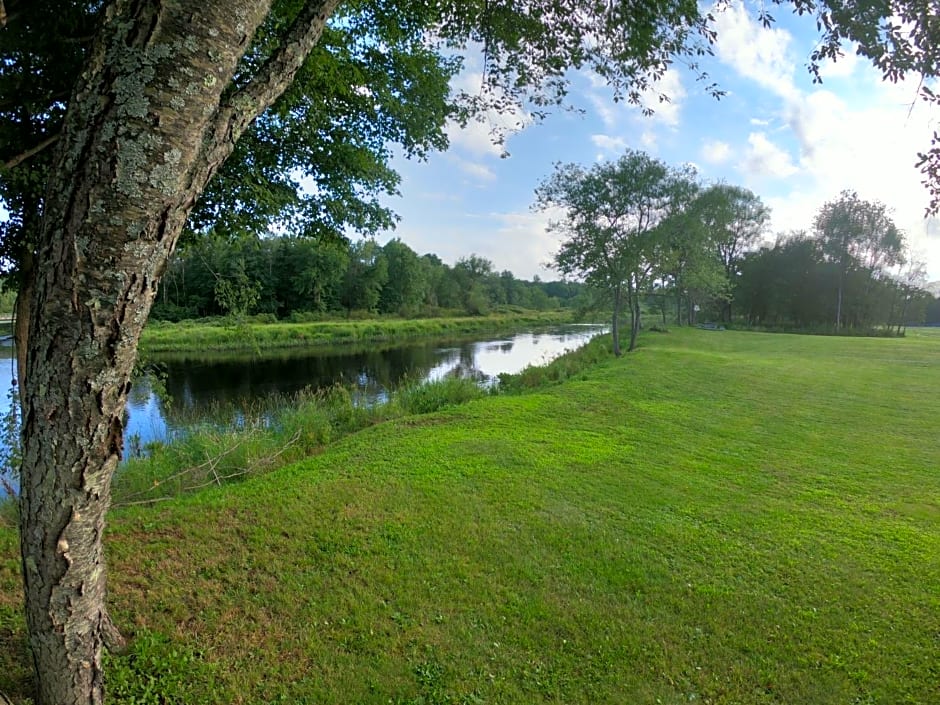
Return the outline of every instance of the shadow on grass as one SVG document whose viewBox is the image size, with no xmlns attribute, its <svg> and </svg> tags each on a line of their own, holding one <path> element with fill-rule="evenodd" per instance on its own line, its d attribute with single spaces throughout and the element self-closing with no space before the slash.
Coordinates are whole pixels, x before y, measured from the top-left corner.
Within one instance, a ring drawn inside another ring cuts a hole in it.
<svg viewBox="0 0 940 705">
<path fill-rule="evenodd" d="M 4 617 L 0 621 L 0 704 L 5 696 L 13 705 L 25 705 L 33 702 L 32 697 L 35 691 L 35 684 L 32 667 L 32 663 L 24 625 L 21 616 L 11 619 Z"/>
</svg>

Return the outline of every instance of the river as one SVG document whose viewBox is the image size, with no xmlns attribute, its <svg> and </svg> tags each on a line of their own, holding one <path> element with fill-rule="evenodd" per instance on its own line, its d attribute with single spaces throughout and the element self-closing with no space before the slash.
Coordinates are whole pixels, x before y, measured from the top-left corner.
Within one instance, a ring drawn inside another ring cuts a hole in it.
<svg viewBox="0 0 940 705">
<path fill-rule="evenodd" d="M 587 342 L 590 338 L 608 329 L 599 325 L 565 325 L 547 329 L 458 341 L 426 340 L 387 345 L 301 349 L 242 355 L 223 354 L 207 355 L 182 354 L 152 355 L 148 366 L 151 372 L 134 381 L 127 407 L 125 453 L 136 452 L 152 441 L 165 441 L 195 425 L 206 423 L 237 424 L 246 409 L 251 409 L 277 395 L 285 396 L 305 388 L 326 388 L 338 383 L 350 387 L 357 404 L 373 404 L 387 399 L 389 392 L 406 380 L 415 381 L 436 380 L 452 374 L 471 377 L 483 384 L 494 384 L 500 374 L 518 372 L 530 365 L 540 365 Z M 0 414 L 8 415 L 15 367 L 11 347 L 0 348 Z"/>
</svg>

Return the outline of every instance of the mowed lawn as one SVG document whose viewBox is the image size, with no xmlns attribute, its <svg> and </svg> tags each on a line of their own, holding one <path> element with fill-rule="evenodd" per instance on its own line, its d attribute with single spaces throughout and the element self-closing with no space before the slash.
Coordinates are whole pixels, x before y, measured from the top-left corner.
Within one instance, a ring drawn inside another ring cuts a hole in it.
<svg viewBox="0 0 940 705">
<path fill-rule="evenodd" d="M 114 617 L 139 638 L 134 653 L 110 663 L 112 701 L 212 703 L 891 703 L 940 703 L 940 332 L 913 332 L 901 341 L 677 330 L 643 335 L 639 351 L 587 370 L 582 378 L 526 395 L 489 398 L 447 412 L 391 422 L 346 438 L 316 457 L 253 481 L 158 506 L 114 513 L 108 537 Z M 0 529 L 0 691 L 21 698 L 28 673 L 19 606 L 19 564 L 12 530 Z"/>
</svg>

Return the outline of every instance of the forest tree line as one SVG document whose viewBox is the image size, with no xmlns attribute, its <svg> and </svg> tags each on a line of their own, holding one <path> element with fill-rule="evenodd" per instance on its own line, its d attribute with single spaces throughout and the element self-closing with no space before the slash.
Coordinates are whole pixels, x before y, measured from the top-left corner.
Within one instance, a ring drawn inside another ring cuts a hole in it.
<svg viewBox="0 0 940 705">
<path fill-rule="evenodd" d="M 559 210 L 564 214 L 548 227 L 563 238 L 553 264 L 561 274 L 585 282 L 604 295 L 613 310 L 612 327 L 615 354 L 619 354 L 619 325 L 622 311 L 630 326 L 629 349 L 633 349 L 644 312 L 657 311 L 664 325 L 713 321 L 779 329 L 864 333 L 901 331 L 905 325 L 940 322 L 940 303 L 927 289 L 925 267 L 909 254 L 904 235 L 883 203 L 865 200 L 848 190 L 818 209 L 811 231 L 779 235 L 773 245 L 765 244 L 771 212 L 753 192 L 725 183 L 702 184 L 691 166 L 673 167 L 640 151 L 628 150 L 624 157 L 587 166 L 560 163 L 536 191 L 536 207 Z"/>
<path fill-rule="evenodd" d="M 301 320 L 322 315 L 385 314 L 409 317 L 444 314 L 485 315 L 502 305 L 541 310 L 576 306 L 584 287 L 576 283 L 519 280 L 509 270 L 497 271 L 491 261 L 475 254 L 459 259 L 452 267 L 433 254 L 419 255 L 397 237 L 382 245 L 373 239 L 349 240 L 343 237 L 245 237 L 234 239 L 206 236 L 172 258 L 151 315 L 154 319 L 177 320 L 223 315 L 237 317 L 262 314 L 288 320 Z"/>
</svg>

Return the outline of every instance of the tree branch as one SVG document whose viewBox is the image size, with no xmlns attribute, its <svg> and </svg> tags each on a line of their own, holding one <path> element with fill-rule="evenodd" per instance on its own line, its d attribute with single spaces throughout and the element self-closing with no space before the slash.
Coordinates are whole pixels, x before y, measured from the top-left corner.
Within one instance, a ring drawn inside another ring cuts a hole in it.
<svg viewBox="0 0 940 705">
<path fill-rule="evenodd" d="M 57 134 L 44 140 L 37 145 L 17 155 L 3 163 L 3 168 L 8 170 L 14 168 L 44 150 L 48 147 L 53 144 L 59 139 L 59 135 Z M 0 10 L 2 10 L 2 4 L 3 0 L 0 0 Z"/>
<path fill-rule="evenodd" d="M 291 83 L 296 73 L 319 41 L 327 21 L 343 0 L 315 0 L 305 4 L 285 34 L 279 47 L 246 85 L 232 93 L 220 106 L 211 132 L 209 160 L 209 167 L 214 171 L 228 155 L 233 145 L 253 121 L 275 102 Z M 220 146 L 227 142 L 229 148 L 216 155 Z"/>
</svg>

